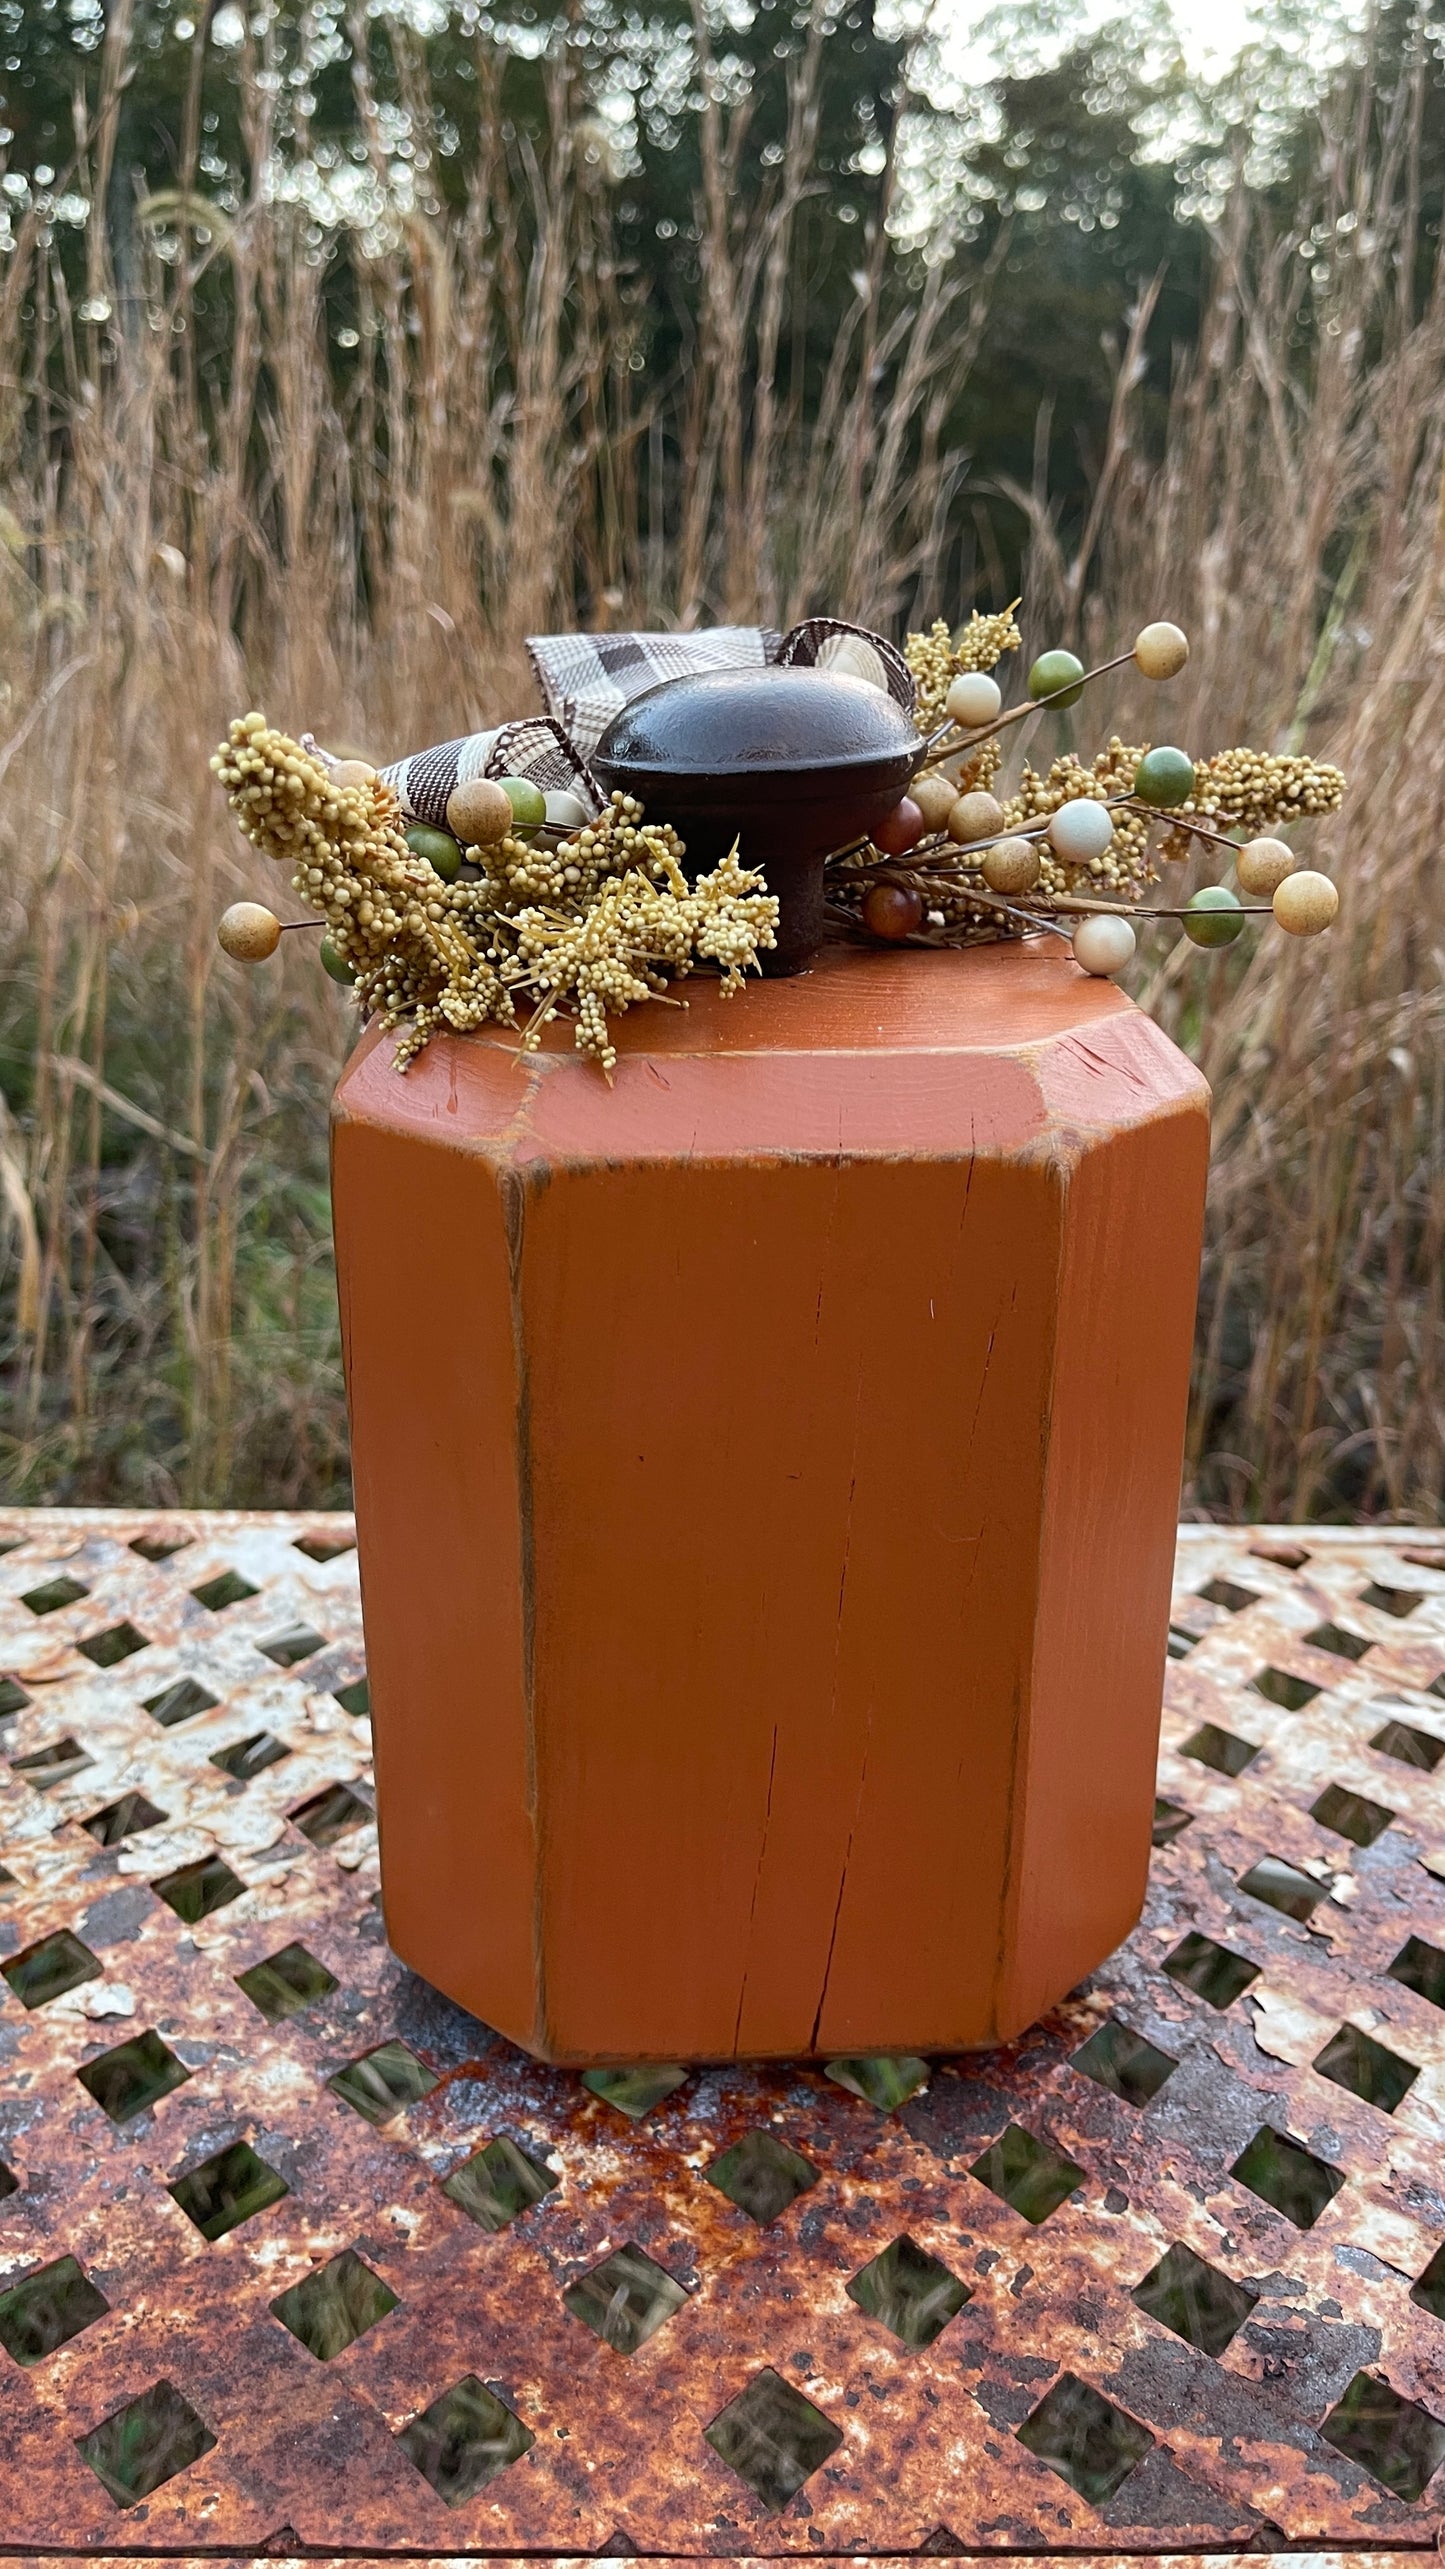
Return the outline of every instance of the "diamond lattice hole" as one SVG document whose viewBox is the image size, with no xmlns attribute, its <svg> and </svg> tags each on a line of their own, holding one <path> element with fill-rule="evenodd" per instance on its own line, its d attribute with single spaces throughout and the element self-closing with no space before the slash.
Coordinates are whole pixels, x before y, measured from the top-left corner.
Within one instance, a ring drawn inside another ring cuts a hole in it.
<svg viewBox="0 0 1445 2569">
<path fill-rule="evenodd" d="M 194 1678 L 188 1676 L 174 1681 L 149 1698 L 142 1699 L 142 1707 L 163 1727 L 175 1726 L 217 1706 L 218 1699 Z"/>
<path fill-rule="evenodd" d="M 896 2239 L 849 2281 L 845 2290 L 859 2308 L 885 2326 L 906 2345 L 916 2350 L 929 2346 L 971 2295 L 971 2291 L 946 2265 L 905 2234 Z"/>
<path fill-rule="evenodd" d="M 841 2058 L 825 2064 L 826 2077 L 882 2112 L 893 2112 L 915 2094 L 929 2081 L 928 2062 L 917 2056 L 874 2055 Z"/>
<path fill-rule="evenodd" d="M 152 1803 L 142 1791 L 131 1791 L 121 1796 L 116 1802 L 93 1814 L 81 1824 L 102 1847 L 117 1844 L 132 1835 L 164 1823 L 170 1815 Z"/>
<path fill-rule="evenodd" d="M 20 2179 L 8 2165 L 0 2160 L 0 2202 L 19 2190 Z"/>
<path fill-rule="evenodd" d="M 1152 1843 L 1156 1848 L 1171 1844 L 1192 1822 L 1193 1815 L 1187 1808 L 1164 1797 L 1156 1797 L 1152 1830 Z"/>
<path fill-rule="evenodd" d="M 1413 1934 L 1388 1966 L 1387 1975 L 1439 2008 L 1445 2008 L 1445 1952 Z"/>
<path fill-rule="evenodd" d="M 1445 2243 L 1434 2253 L 1410 2291 L 1410 2299 L 1438 2319 L 1445 2319 Z"/>
<path fill-rule="evenodd" d="M 166 2187 L 168 2192 L 208 2241 L 215 2241 L 288 2194 L 288 2183 L 243 2139 L 221 2150 Z"/>
<path fill-rule="evenodd" d="M 89 1594 L 88 1586 L 63 1574 L 22 1594 L 19 1601 L 38 1617 L 46 1616 L 82 1599 Z"/>
<path fill-rule="evenodd" d="M 1189 1934 L 1163 1959 L 1160 1969 L 1221 2013 L 1258 1978 L 1261 1966 L 1195 1930 Z"/>
<path fill-rule="evenodd" d="M 31 1703 L 32 1699 L 20 1684 L 10 1676 L 0 1677 L 0 1721 L 12 1718 Z"/>
<path fill-rule="evenodd" d="M 66 2255 L 27 2274 L 0 2294 L 0 2343 L 18 2364 L 30 2368 L 106 2314 L 111 2305 L 85 2274 L 73 2255 Z"/>
<path fill-rule="evenodd" d="M 264 1730 L 233 1743 L 211 1755 L 209 1762 L 238 1781 L 245 1782 L 292 1754 L 287 1744 Z"/>
<path fill-rule="evenodd" d="M 1178 2060 L 1115 2019 L 1100 2026 L 1072 2058 L 1069 2066 L 1136 2107 L 1143 2107 L 1157 2094 L 1178 2066 Z"/>
<path fill-rule="evenodd" d="M 109 1668 L 149 1646 L 147 1637 L 128 1621 L 123 1621 L 94 1635 L 82 1639 L 76 1644 L 77 1650 L 99 1668 Z"/>
<path fill-rule="evenodd" d="M 766 2130 L 752 2130 L 712 2162 L 706 2172 L 706 2180 L 761 2226 L 774 2220 L 801 2194 L 817 2183 L 818 2171 L 810 2162 Z"/>
<path fill-rule="evenodd" d="M 276 2024 L 292 2016 L 339 1986 L 335 1976 L 297 1941 L 235 1976 L 238 1986 L 269 2021 Z"/>
<path fill-rule="evenodd" d="M 1296 2139 L 1269 2126 L 1261 2127 L 1229 2171 L 1236 2180 L 1300 2229 L 1312 2228 L 1346 2180 L 1343 2172 L 1320 2159 Z"/>
<path fill-rule="evenodd" d="M 1197 1592 L 1204 1600 L 1235 1615 L 1259 1601 L 1259 1592 L 1253 1591 L 1220 1577 L 1212 1580 Z"/>
<path fill-rule="evenodd" d="M 1402 2058 L 1353 2025 L 1344 2024 L 1311 2064 L 1318 2073 L 1388 2114 L 1394 2112 L 1419 2075 L 1419 2066 Z"/>
<path fill-rule="evenodd" d="M 70 1930 L 60 1930 L 1 1962 L 0 1971 L 26 2009 L 37 2009 L 103 1971 L 103 1964 Z"/>
<path fill-rule="evenodd" d="M 1369 1638 L 1332 1622 L 1327 1622 L 1314 1628 L 1303 1636 L 1305 1643 L 1310 1647 L 1357 1663 L 1373 1646 Z"/>
<path fill-rule="evenodd" d="M 486 2144 L 444 2179 L 439 2190 L 481 2227 L 490 2232 L 498 2232 L 556 2188 L 560 2180 L 542 2161 L 510 2140 L 500 2135 Z"/>
<path fill-rule="evenodd" d="M 1322 1692 L 1321 1686 L 1289 1672 L 1270 1666 L 1257 1672 L 1250 1681 L 1253 1689 L 1265 1700 L 1286 1711 L 1301 1711 Z"/>
<path fill-rule="evenodd" d="M 370 1718 L 370 1692 L 368 1679 L 364 1676 L 358 1680 L 335 1690 L 333 1698 L 347 1714 L 355 1718 Z"/>
<path fill-rule="evenodd" d="M 292 1823 L 318 1848 L 327 1848 L 349 1831 L 370 1822 L 374 1817 L 372 1806 L 345 1784 L 337 1783 L 311 1797 L 288 1814 Z"/>
<path fill-rule="evenodd" d="M 685 2082 L 690 2072 L 676 2063 L 593 2068 L 582 2072 L 580 2084 L 631 2119 L 638 2121 Z"/>
<path fill-rule="evenodd" d="M 1242 1773 L 1259 1753 L 1259 1746 L 1212 1723 L 1201 1724 L 1181 1745 L 1178 1753 L 1232 1779 Z"/>
<path fill-rule="evenodd" d="M 277 1666 L 288 1669 L 307 1659 L 326 1646 L 326 1638 L 309 1625 L 302 1623 L 287 1628 L 281 1632 L 257 1643 L 256 1647 Z"/>
<path fill-rule="evenodd" d="M 626 2243 L 566 2289 L 562 2297 L 566 2308 L 607 2344 L 623 2354 L 634 2354 L 688 2299 L 684 2288 L 634 2243 Z"/>
<path fill-rule="evenodd" d="M 172 1531 L 162 1530 L 133 1538 L 128 1548 L 148 1563 L 156 1564 L 174 1556 L 179 1550 L 190 1547 L 193 1537 Z"/>
<path fill-rule="evenodd" d="M 1296 1920 L 1307 1920 L 1326 1892 L 1327 1885 L 1280 1858 L 1270 1855 L 1260 1859 L 1239 1879 L 1237 1887 L 1253 1898 Z"/>
<path fill-rule="evenodd" d="M 1084 2182 L 1085 2171 L 1021 2126 L 1012 2123 L 970 2168 L 969 2173 L 1035 2226 L 1043 2222 Z"/>
<path fill-rule="evenodd" d="M 397 2307 L 398 2297 L 355 2251 L 348 2248 L 271 2302 L 271 2311 L 319 2361 L 331 2361 Z"/>
<path fill-rule="evenodd" d="M 294 1548 L 316 1563 L 323 1564 L 355 1550 L 355 1537 L 350 1534 L 310 1535 L 296 1538 Z"/>
<path fill-rule="evenodd" d="M 396 2440 L 439 2496 L 450 2506 L 461 2506 L 526 2453 L 536 2438 L 512 2410 L 474 2374 L 463 2378 L 400 2431 Z"/>
<path fill-rule="evenodd" d="M 368 2121 L 378 2126 L 392 2119 L 409 2105 L 428 2095 L 439 2083 L 437 2074 L 400 2040 L 392 2040 L 378 2046 L 331 2075 L 325 2084 Z"/>
<path fill-rule="evenodd" d="M 1322 2436 L 1395 2496 L 1409 2503 L 1417 2503 L 1445 2456 L 1445 2425 L 1423 2406 L 1402 2397 L 1387 2384 L 1362 2371 L 1356 2374 L 1342 2397 L 1322 2423 Z"/>
<path fill-rule="evenodd" d="M 1156 2439 L 1148 2429 L 1073 2374 L 1064 2373 L 1016 2432 L 1019 2442 L 1058 2473 L 1089 2503 L 1097 2507 L 1106 2503 L 1152 2447 Z"/>
<path fill-rule="evenodd" d="M 1406 1766 L 1433 1773 L 1445 1752 L 1445 1740 L 1392 1717 L 1371 1737 L 1370 1748 Z"/>
<path fill-rule="evenodd" d="M 216 1853 L 173 1870 L 150 1886 L 185 1924 L 194 1924 L 241 1896 L 247 1887 L 224 1859 Z"/>
<path fill-rule="evenodd" d="M 1330 1783 L 1311 1806 L 1311 1816 L 1323 1826 L 1361 1848 L 1372 1845 L 1396 1817 L 1393 1810 L 1336 1783 Z"/>
<path fill-rule="evenodd" d="M 217 2440 L 198 2413 L 169 2381 L 161 2380 L 76 2441 L 78 2451 L 119 2506 L 134 2506 L 216 2446 Z"/>
<path fill-rule="evenodd" d="M 50 1791 L 94 1763 L 92 1757 L 72 1736 L 66 1736 L 33 1752 L 11 1758 L 10 1763 L 14 1771 L 21 1774 L 38 1792 Z"/>
<path fill-rule="evenodd" d="M 1425 1592 L 1413 1591 L 1373 1581 L 1361 1592 L 1363 1602 L 1398 1619 L 1402 1619 L 1412 1614 L 1423 1601 Z"/>
<path fill-rule="evenodd" d="M 1184 2244 L 1176 2242 L 1133 2290 L 1130 2296 L 1139 2309 L 1187 2342 L 1214 2358 L 1221 2354 L 1254 2308 L 1258 2295 L 1200 2258 Z"/>
<path fill-rule="evenodd" d="M 186 2081 L 192 2073 L 174 2056 L 155 2029 L 149 2029 L 82 2065 L 75 2075 L 113 2122 L 123 2123 L 146 2111 Z"/>
<path fill-rule="evenodd" d="M 723 2462 L 751 2488 L 769 2513 L 781 2513 L 805 2482 L 842 2445 L 842 2433 L 824 2413 L 771 2368 L 763 2368 L 704 2431 L 705 2439 Z"/>
<path fill-rule="evenodd" d="M 257 1595 L 260 1591 L 235 1570 L 227 1570 L 191 1590 L 190 1594 L 209 1611 L 217 1613 Z"/>
</svg>

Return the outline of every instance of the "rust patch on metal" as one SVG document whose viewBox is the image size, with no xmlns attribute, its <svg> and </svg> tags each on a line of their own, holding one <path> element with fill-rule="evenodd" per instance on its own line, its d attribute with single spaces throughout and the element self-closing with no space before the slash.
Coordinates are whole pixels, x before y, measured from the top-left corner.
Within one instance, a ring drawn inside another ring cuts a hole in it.
<svg viewBox="0 0 1445 2569">
<path fill-rule="evenodd" d="M 1383 2557 L 1434 2543 L 1445 2476 L 1445 1559 L 1415 1536 L 1183 1531 L 1159 1780 L 1165 1810 L 1146 1919 L 1120 1955 L 1008 2051 L 943 2062 L 890 2114 L 810 2068 L 701 2069 L 634 2120 L 568 2073 L 539 2066 L 404 1971 L 387 1951 L 380 1911 L 355 1557 L 336 1518 L 35 1513 L 0 1521 L 0 2035 L 0 2478 L 7 2553 L 275 2558 L 302 2551 L 504 2557 L 1057 2554 L 1080 2558 L 1336 2545 Z"/>
</svg>

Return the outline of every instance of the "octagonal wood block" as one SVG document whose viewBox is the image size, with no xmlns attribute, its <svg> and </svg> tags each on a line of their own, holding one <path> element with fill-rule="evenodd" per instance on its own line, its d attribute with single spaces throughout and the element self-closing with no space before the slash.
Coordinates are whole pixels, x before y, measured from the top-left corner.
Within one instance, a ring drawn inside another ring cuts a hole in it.
<svg viewBox="0 0 1445 2569">
<path fill-rule="evenodd" d="M 612 1090 L 557 1029 L 538 1057 L 493 1034 L 437 1042 L 401 1077 L 388 1039 L 364 1036 L 337 1091 L 332 1168 L 388 1935 L 413 1969 L 534 2053 L 564 2062 L 968 2049 L 1014 2035 L 1069 1989 L 1131 1930 L 1145 1887 L 1207 1152 L 1207 1090 L 1193 1067 L 1123 995 L 1046 941 L 938 955 L 829 951 L 810 975 L 630 1015 Z"/>
</svg>

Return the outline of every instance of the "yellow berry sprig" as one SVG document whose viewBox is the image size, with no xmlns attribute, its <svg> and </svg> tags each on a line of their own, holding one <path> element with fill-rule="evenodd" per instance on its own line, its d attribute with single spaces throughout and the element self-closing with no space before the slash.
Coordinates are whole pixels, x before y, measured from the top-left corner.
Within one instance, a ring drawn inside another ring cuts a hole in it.
<svg viewBox="0 0 1445 2569">
<path fill-rule="evenodd" d="M 273 861 L 290 866 L 292 886 L 321 916 L 304 924 L 325 925 L 322 961 L 388 1029 L 405 1026 L 394 1061 L 403 1070 L 436 1032 L 515 1023 L 519 997 L 532 1008 L 523 1044 L 535 1046 L 544 1024 L 563 1014 L 575 1020 L 575 1043 L 610 1075 L 616 1060 L 606 1021 L 704 963 L 716 966 L 729 993 L 774 942 L 778 904 L 733 855 L 690 888 L 681 867 L 683 844 L 668 824 L 644 825 L 640 803 L 619 793 L 599 815 L 568 831 L 545 831 L 544 797 L 523 780 L 478 780 L 453 794 L 447 816 L 468 838 L 403 823 L 395 796 L 377 772 L 361 762 L 328 763 L 252 713 L 234 722 L 212 762 L 245 834 Z M 219 922 L 218 941 L 237 960 L 262 961 L 279 945 L 282 923 L 259 903 L 235 903 Z"/>
<path fill-rule="evenodd" d="M 1165 681 L 1186 665 L 1190 645 L 1179 627 L 1161 622 L 1144 627 L 1130 650 L 1087 670 L 1071 653 L 1045 652 L 1029 670 L 1029 700 L 1005 713 L 997 683 L 980 669 L 961 670 L 942 687 L 945 625 L 909 640 L 915 674 L 932 679 L 932 696 L 919 698 L 927 755 L 904 800 L 868 843 L 843 851 L 829 864 L 830 907 L 836 924 L 889 942 L 964 943 L 1079 917 L 1071 939 L 1076 957 L 1090 972 L 1113 976 L 1132 958 L 1136 941 L 1130 917 L 1179 917 L 1188 940 L 1202 948 L 1231 944 L 1250 915 L 1270 914 L 1291 935 L 1317 934 L 1338 912 L 1338 894 L 1328 878 L 1306 868 L 1273 828 L 1338 810 L 1346 783 L 1339 769 L 1305 757 L 1232 749 L 1197 764 L 1172 746 L 1130 747 L 1116 737 L 1087 767 L 1071 754 L 1055 760 L 1044 777 L 1026 765 L 1014 794 L 1001 800 L 991 791 L 1004 729 L 1050 703 L 1071 706 L 1089 681 L 1131 660 L 1148 678 Z M 1246 903 L 1224 886 L 1205 886 L 1185 905 L 1141 902 L 1159 876 L 1155 858 L 1178 859 L 1202 843 L 1228 848 Z M 1157 847 L 1151 834 L 1161 820 L 1166 832 Z M 944 720 L 928 728 L 941 703 Z"/>
</svg>

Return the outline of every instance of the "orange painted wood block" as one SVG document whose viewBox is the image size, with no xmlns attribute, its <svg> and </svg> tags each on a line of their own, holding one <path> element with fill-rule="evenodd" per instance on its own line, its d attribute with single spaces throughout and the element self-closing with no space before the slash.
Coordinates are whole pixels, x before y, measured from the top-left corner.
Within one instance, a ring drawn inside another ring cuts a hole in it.
<svg viewBox="0 0 1445 2569">
<path fill-rule="evenodd" d="M 401 1077 L 388 1038 L 364 1037 L 338 1085 L 332 1167 L 388 1935 L 411 1967 L 534 2053 L 563 2062 L 966 2049 L 1012 2036 L 1073 1985 L 1133 1927 L 1145 1885 L 1207 1153 L 1207 1091 L 1197 1071 L 1125 997 L 1047 941 L 933 955 L 829 951 L 806 977 L 754 985 L 733 1001 L 699 981 L 686 1011 L 644 1008 L 623 1021 L 612 1091 L 561 1031 L 524 1064 L 502 1036 L 438 1041 Z"/>
</svg>

